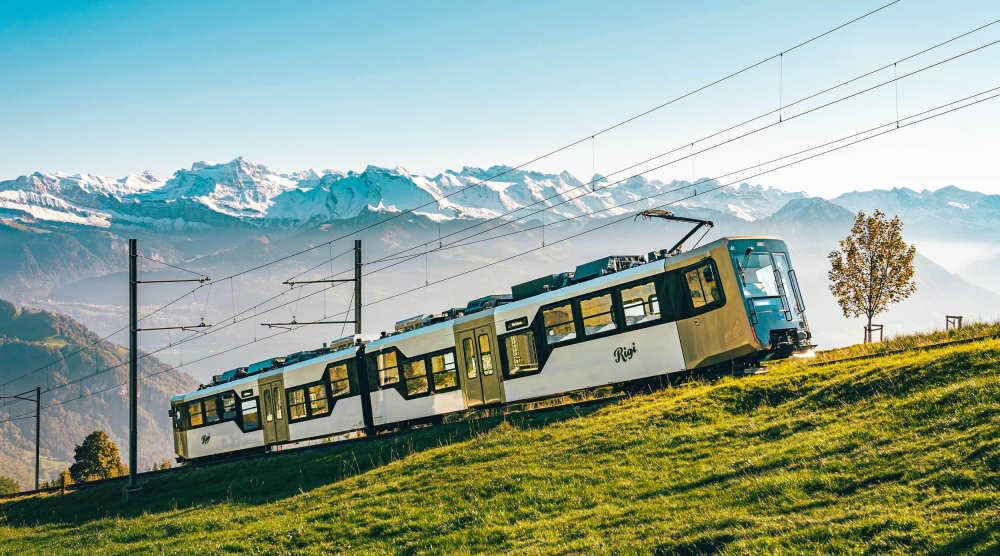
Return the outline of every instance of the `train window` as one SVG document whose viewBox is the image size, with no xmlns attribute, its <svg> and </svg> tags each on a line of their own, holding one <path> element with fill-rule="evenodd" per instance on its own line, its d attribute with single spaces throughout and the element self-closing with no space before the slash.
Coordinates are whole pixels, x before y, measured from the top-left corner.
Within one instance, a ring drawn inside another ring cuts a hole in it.
<svg viewBox="0 0 1000 556">
<path fill-rule="evenodd" d="M 689 290 L 692 304 L 695 309 L 711 304 L 721 299 L 717 280 L 714 272 L 710 264 L 704 264 L 685 272 L 685 277 Z"/>
<path fill-rule="evenodd" d="M 219 421 L 218 403 L 216 398 L 208 398 L 204 400 L 204 418 L 207 423 L 213 423 Z"/>
<path fill-rule="evenodd" d="M 276 385 L 273 389 L 273 401 L 275 408 L 275 416 L 277 420 L 282 420 L 282 407 L 281 400 L 279 396 L 279 389 Z"/>
<path fill-rule="evenodd" d="M 327 397 L 326 385 L 321 383 L 319 384 L 308 387 L 309 407 L 310 415 L 314 416 L 328 413 L 329 407 Z"/>
<path fill-rule="evenodd" d="M 491 350 L 490 337 L 486 334 L 481 334 L 479 337 L 479 344 L 482 362 L 482 375 L 487 376 L 494 374 L 493 360 Z"/>
<path fill-rule="evenodd" d="M 613 311 L 612 298 L 610 293 L 594 297 L 580 300 L 580 309 L 583 322 L 585 335 L 592 335 L 614 330 L 617 327 L 613 317 Z"/>
<path fill-rule="evenodd" d="M 244 431 L 257 430 L 260 426 L 257 403 L 256 399 L 242 401 L 241 408 Z"/>
<path fill-rule="evenodd" d="M 265 418 L 266 422 L 272 422 L 274 418 L 271 401 L 270 389 L 264 389 L 263 394 L 263 399 Z"/>
<path fill-rule="evenodd" d="M 306 402 L 305 389 L 299 388 L 301 389 L 289 390 L 288 393 L 288 404 L 290 420 L 294 421 L 295 420 L 304 418 L 308 416 L 306 406 Z"/>
<path fill-rule="evenodd" d="M 455 387 L 458 385 L 455 355 L 452 351 L 430 357 L 431 369 L 433 377 L 433 386 L 435 391 L 440 391 Z"/>
<path fill-rule="evenodd" d="M 505 339 L 505 343 L 507 358 L 507 370 L 509 375 L 538 370 L 538 363 L 533 332 L 529 331 L 525 333 L 507 336 Z"/>
<path fill-rule="evenodd" d="M 542 311 L 543 321 L 546 339 L 546 344 L 554 344 L 563 341 L 574 339 L 576 336 L 571 303 L 551 308 Z"/>
<path fill-rule="evenodd" d="M 462 341 L 463 351 L 467 373 L 467 377 L 470 379 L 474 379 L 478 377 L 477 365 L 476 362 L 475 349 L 471 338 L 464 338 Z"/>
<path fill-rule="evenodd" d="M 745 298 L 752 298 L 779 295 L 778 286 L 775 276 L 775 269 L 772 263 L 771 256 L 768 252 L 755 252 L 742 257 L 734 257 L 735 266 L 739 270 Z"/>
<path fill-rule="evenodd" d="M 173 405 L 172 408 L 173 425 L 174 429 L 178 430 L 182 430 L 182 424 L 181 405 Z"/>
<path fill-rule="evenodd" d="M 388 351 L 378 354 L 377 359 L 380 386 L 385 386 L 395 384 L 399 382 L 399 376 L 397 360 L 397 355 L 395 351 Z"/>
<path fill-rule="evenodd" d="M 660 319 L 660 310 L 654 282 L 649 282 L 632 287 L 622 289 L 619 294 L 624 311 L 626 326 L 631 326 Z"/>
<path fill-rule="evenodd" d="M 202 411 L 202 405 L 200 401 L 199 401 L 188 404 L 189 423 L 191 427 L 201 426 L 204 423 Z"/>
<path fill-rule="evenodd" d="M 350 393 L 350 382 L 347 364 L 331 365 L 328 370 L 328 374 L 331 386 L 331 396 L 334 398 Z"/>
<path fill-rule="evenodd" d="M 427 377 L 426 365 L 423 359 L 410 360 L 403 363 L 403 374 L 406 380 L 406 387 L 409 395 L 423 394 L 428 392 L 429 387 Z"/>
<path fill-rule="evenodd" d="M 222 403 L 222 411 L 223 409 L 222 418 L 225 420 L 229 420 L 234 418 L 236 414 L 236 410 L 235 409 L 236 405 L 235 392 L 228 392 L 221 395 Z"/>
</svg>

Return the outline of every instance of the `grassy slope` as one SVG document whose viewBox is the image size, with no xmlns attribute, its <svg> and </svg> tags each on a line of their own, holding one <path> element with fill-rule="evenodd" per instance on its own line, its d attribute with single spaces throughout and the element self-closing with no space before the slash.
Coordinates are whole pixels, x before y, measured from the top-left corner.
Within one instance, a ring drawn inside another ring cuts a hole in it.
<svg viewBox="0 0 1000 556">
<path fill-rule="evenodd" d="M 995 553 L 1000 550 L 1000 339 L 815 368 L 788 362 L 762 377 L 691 384 L 596 407 L 490 417 L 366 443 L 148 478 L 148 498 L 139 509 L 126 509 L 116 502 L 118 487 L 100 487 L 67 495 L 30 498 L 0 503 L 0 553 L 306 553 L 419 553 L 424 552 L 740 554 L 773 553 Z"/>
</svg>

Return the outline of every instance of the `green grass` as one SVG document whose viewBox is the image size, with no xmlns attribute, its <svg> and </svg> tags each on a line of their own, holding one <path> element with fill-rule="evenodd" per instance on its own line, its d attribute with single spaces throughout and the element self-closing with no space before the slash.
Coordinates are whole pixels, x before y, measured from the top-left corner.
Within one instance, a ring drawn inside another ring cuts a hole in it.
<svg viewBox="0 0 1000 556">
<path fill-rule="evenodd" d="M 700 382 L 582 408 L 499 415 L 412 432 L 403 436 L 147 478 L 147 499 L 135 509 L 118 503 L 120 485 L 0 502 L 0 554 L 321 554 L 342 552 L 355 554 L 482 553 L 547 554 L 639 553 L 650 554 L 939 554 L 1000 553 L 1000 339 L 811 368 L 805 360 L 774 365 L 768 375 L 710 383 Z M 820 358 L 858 355 L 858 348 L 847 348 Z M 983 327 L 977 335 L 1000 332 L 1000 326 Z M 930 336 L 897 342 L 927 343 Z"/>
</svg>

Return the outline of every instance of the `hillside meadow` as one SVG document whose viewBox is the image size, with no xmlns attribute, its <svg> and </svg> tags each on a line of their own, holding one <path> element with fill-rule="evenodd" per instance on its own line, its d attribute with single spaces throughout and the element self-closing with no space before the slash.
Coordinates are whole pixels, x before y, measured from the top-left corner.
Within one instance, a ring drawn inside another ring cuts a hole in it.
<svg viewBox="0 0 1000 556">
<path fill-rule="evenodd" d="M 50 494 L 0 501 L 0 554 L 473 554 L 819 554 L 996 554 L 1000 543 L 1000 338 L 922 350 L 913 347 L 960 336 L 940 334 L 898 339 L 881 346 L 855 347 L 774 365 L 767 375 L 711 382 L 691 380 L 652 392 L 575 407 L 492 415 L 366 442 L 333 444 L 326 448 L 146 477 L 147 497 L 137 508 L 118 503 L 120 485 L 102 485 L 61 496 Z M 983 325 L 962 330 L 961 336 L 997 335 L 1000 327 Z M 818 365 L 824 361 L 861 355 L 870 358 Z"/>
</svg>

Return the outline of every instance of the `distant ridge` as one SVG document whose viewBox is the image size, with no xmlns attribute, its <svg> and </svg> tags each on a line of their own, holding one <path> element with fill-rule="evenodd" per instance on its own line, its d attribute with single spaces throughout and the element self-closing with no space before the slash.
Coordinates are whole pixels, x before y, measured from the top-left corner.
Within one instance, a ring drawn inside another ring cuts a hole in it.
<svg viewBox="0 0 1000 556">
<path fill-rule="evenodd" d="M 0 383 L 9 383 L 3 389 L 9 395 L 41 387 L 43 391 L 60 384 L 73 383 L 68 386 L 44 393 L 42 397 L 42 479 L 50 479 L 72 462 L 74 446 L 93 430 L 104 430 L 121 449 L 127 448 L 128 416 L 125 389 L 112 387 L 127 381 L 127 351 L 118 345 L 99 341 L 98 336 L 70 317 L 46 311 L 20 308 L 0 299 Z M 170 370 L 140 382 L 140 465 L 144 470 L 165 457 L 172 457 L 172 435 L 170 419 L 166 415 L 170 396 L 196 388 L 198 383 L 184 371 Z M 33 412 L 32 404 L 17 403 L 0 407 L 0 475 L 16 478 L 24 488 L 33 482 L 34 419 L 6 421 L 11 417 Z M 155 373 L 169 368 L 154 357 L 140 358 L 140 374 Z M 73 401 L 69 400 L 108 388 L 112 389 L 100 394 Z M 117 368 L 83 380 L 97 370 Z M 45 370 L 26 376 L 30 371 L 49 365 Z M 97 344 L 74 355 L 69 355 L 93 344 Z"/>
</svg>

